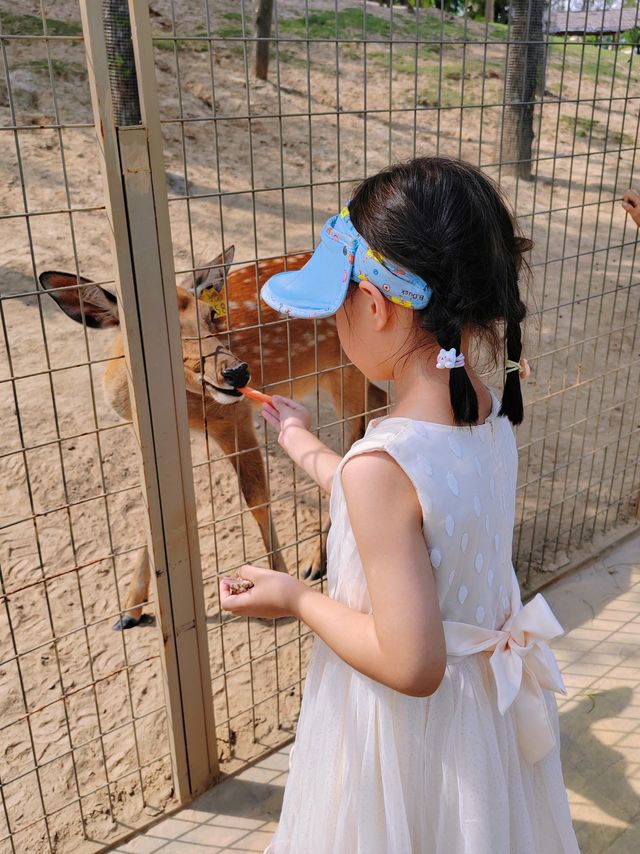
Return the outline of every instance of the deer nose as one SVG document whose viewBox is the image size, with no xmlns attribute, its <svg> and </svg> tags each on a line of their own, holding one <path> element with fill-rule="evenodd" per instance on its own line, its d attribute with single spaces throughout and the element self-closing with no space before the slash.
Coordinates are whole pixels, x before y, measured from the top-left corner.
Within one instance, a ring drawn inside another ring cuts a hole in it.
<svg viewBox="0 0 640 854">
<path fill-rule="evenodd" d="M 247 385 L 250 379 L 250 371 L 247 363 L 240 363 L 239 365 L 233 368 L 228 368 L 223 371 L 223 378 L 235 388 L 241 388 Z"/>
</svg>

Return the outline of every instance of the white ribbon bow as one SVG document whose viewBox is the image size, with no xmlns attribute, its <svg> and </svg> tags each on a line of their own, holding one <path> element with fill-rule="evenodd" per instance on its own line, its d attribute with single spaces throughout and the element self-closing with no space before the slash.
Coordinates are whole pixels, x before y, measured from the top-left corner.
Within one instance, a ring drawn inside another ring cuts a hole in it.
<svg viewBox="0 0 640 854">
<path fill-rule="evenodd" d="M 566 690 L 554 656 L 546 642 L 564 633 L 543 596 L 539 594 L 507 620 L 501 630 L 491 630 L 461 622 L 443 621 L 447 652 L 450 656 L 461 656 L 494 650 L 490 660 L 496 684 L 499 711 L 502 715 L 512 706 L 519 743 L 524 757 L 531 763 L 539 762 L 555 745 L 556 741 L 542 688 L 566 694 Z"/>
</svg>

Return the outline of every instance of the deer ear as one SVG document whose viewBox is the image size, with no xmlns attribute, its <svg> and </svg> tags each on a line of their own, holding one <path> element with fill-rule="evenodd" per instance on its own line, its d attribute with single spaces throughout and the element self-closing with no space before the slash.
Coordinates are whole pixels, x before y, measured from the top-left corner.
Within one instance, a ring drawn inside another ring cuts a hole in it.
<svg viewBox="0 0 640 854">
<path fill-rule="evenodd" d="M 223 290 L 230 264 L 232 263 L 235 253 L 235 247 L 232 245 L 211 261 L 207 268 L 203 269 L 196 275 L 194 291 L 195 295 L 199 298 L 202 292 L 212 288 L 219 293 Z"/>
<path fill-rule="evenodd" d="M 86 279 L 70 273 L 51 271 L 40 273 L 39 280 L 42 287 L 55 301 L 67 316 L 80 323 L 86 323 L 87 327 L 98 328 L 105 328 L 118 326 L 120 322 L 116 297 L 108 291 Z"/>
</svg>

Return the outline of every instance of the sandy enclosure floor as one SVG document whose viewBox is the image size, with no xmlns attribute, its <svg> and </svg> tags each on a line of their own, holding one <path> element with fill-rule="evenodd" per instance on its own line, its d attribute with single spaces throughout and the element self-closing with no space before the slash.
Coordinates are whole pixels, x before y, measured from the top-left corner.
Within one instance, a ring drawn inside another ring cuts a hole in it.
<svg viewBox="0 0 640 854">
<path fill-rule="evenodd" d="M 484 163 L 516 205 L 524 231 L 536 240 L 527 352 L 535 371 L 527 389 L 527 420 L 518 433 L 521 456 L 518 527 L 513 549 L 521 579 L 532 589 L 594 534 L 633 517 L 633 490 L 638 488 L 638 289 L 634 288 L 635 236 L 617 202 L 631 180 L 638 129 L 638 100 L 625 100 L 638 84 L 638 58 L 604 51 L 600 66 L 558 46 L 550 53 L 544 101 L 538 116 L 539 159 L 536 182 L 516 182 L 497 167 L 504 68 L 506 46 L 498 39 L 485 49 L 482 25 L 471 24 L 466 35 L 476 41 L 431 47 L 370 42 L 365 49 L 355 40 L 338 48 L 329 44 L 282 42 L 268 82 L 246 82 L 244 51 L 240 42 L 217 43 L 212 54 L 184 43 L 159 42 L 156 54 L 176 268 L 186 272 L 234 243 L 238 264 L 312 246 L 321 224 L 345 199 L 351 182 L 393 160 L 437 151 Z M 10 851 L 7 830 L 12 829 L 17 851 L 89 851 L 174 804 L 155 626 L 150 624 L 123 634 L 110 631 L 146 535 L 131 427 L 121 423 L 104 399 L 100 382 L 113 333 L 84 329 L 64 316 L 49 298 L 37 296 L 34 275 L 46 269 L 75 271 L 110 286 L 113 272 L 94 138 L 82 43 L 53 43 L 55 100 L 42 42 L 7 41 L 7 62 L 18 74 L 14 105 L 20 132 L 4 132 L 0 165 L 2 232 L 0 376 L 0 561 L 4 599 L 0 611 L 0 841 L 0 852 Z M 214 696 L 222 768 L 232 770 L 294 731 L 309 640 L 294 621 L 272 625 L 220 618 L 216 577 L 264 554 L 256 525 L 240 499 L 235 472 L 213 443 L 195 434 L 192 441 Z M 277 529 L 290 572 L 304 571 L 314 550 L 328 504 L 271 443 L 266 454 Z M 183 0 L 175 4 L 179 36 L 206 26 L 202 2 Z M 171 39 L 171 3 L 154 2 L 153 26 L 159 38 Z M 80 11 L 70 0 L 46 3 L 49 18 L 77 23 Z M 237 27 L 237 3 L 212 3 L 214 26 Z M 39 16 L 38 2 L 0 0 L 0 12 Z M 311 400 L 319 426 L 335 420 L 327 400 Z M 13 124 L 5 87 L 0 86 L 2 126 Z M 282 20 L 295 20 L 299 3 L 278 3 Z M 333 426 L 320 434 L 339 450 L 341 430 Z M 368 3 L 368 11 L 387 23 L 390 11 Z M 49 816 L 49 838 L 40 817 L 44 806 Z M 314 10 L 335 7 L 327 2 L 310 4 Z M 24 218 L 25 203 L 30 212 L 55 212 Z"/>
</svg>

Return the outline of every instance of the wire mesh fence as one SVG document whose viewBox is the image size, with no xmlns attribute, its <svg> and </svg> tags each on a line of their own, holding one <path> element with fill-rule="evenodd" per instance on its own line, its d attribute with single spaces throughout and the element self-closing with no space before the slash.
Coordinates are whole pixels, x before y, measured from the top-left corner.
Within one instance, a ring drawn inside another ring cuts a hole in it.
<svg viewBox="0 0 640 854">
<path fill-rule="evenodd" d="M 514 559 L 521 582 L 532 590 L 584 548 L 637 523 L 640 451 L 637 230 L 620 209 L 620 196 L 633 182 L 638 141 L 637 10 L 588 8 L 578 25 L 567 10 L 517 2 L 503 23 L 480 21 L 450 3 L 435 9 L 416 4 L 272 0 L 266 80 L 256 78 L 257 38 L 254 3 L 217 0 L 155 0 L 150 6 L 175 267 L 179 285 L 181 329 L 218 751 L 223 771 L 233 771 L 290 737 L 294 730 L 311 638 L 296 621 L 250 622 L 220 612 L 216 583 L 248 560 L 321 580 L 328 500 L 288 462 L 247 404 L 225 394 L 225 372 L 248 364 L 253 384 L 301 398 L 311 405 L 319 435 L 339 451 L 363 431 L 367 417 L 384 414 L 389 390 L 366 385 L 337 348 L 332 323 L 284 321 L 258 303 L 258 283 L 277 269 L 303 264 L 325 218 L 342 206 L 353 183 L 390 162 L 422 154 L 450 154 L 476 163 L 499 181 L 512 201 L 524 232 L 535 241 L 525 350 L 533 368 L 519 440 L 520 467 Z M 2 417 L 0 461 L 0 851 L 92 850 L 113 841 L 175 803 L 155 612 L 161 618 L 143 583 L 132 610 L 126 586 L 146 560 L 146 513 L 132 425 L 116 413 L 118 388 L 104 391 L 103 375 L 122 374 L 122 350 L 112 348 L 117 329 L 98 329 L 88 292 L 81 290 L 75 324 L 42 288 L 75 293 L 79 275 L 113 292 L 114 277 L 79 10 L 74 0 L 0 2 L 2 199 L 0 393 Z M 111 623 L 141 610 L 148 616 L 129 631 L 111 632 Z M 218 390 L 189 384 L 195 364 Z M 70 275 L 40 282 L 39 275 L 53 269 Z M 500 388 L 500 371 L 487 379 Z"/>
<path fill-rule="evenodd" d="M 173 792 L 157 638 L 141 628 L 138 637 L 110 631 L 122 608 L 123 581 L 144 552 L 146 524 L 129 425 L 111 410 L 101 389 L 102 372 L 112 363 L 110 335 L 98 335 L 66 318 L 40 288 L 38 277 L 44 270 L 87 272 L 110 288 L 113 277 L 78 4 L 72 3 L 49 8 L 42 4 L 2 4 L 0 18 L 3 81 L 1 85 L 2 245 L 0 392 L 2 435 L 0 442 L 0 601 L 0 782 L 1 786 L 0 851 L 93 850 L 165 807 Z"/>
</svg>

